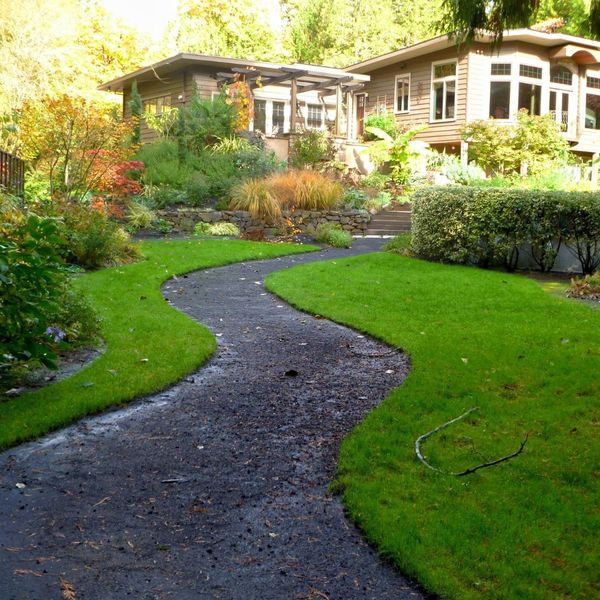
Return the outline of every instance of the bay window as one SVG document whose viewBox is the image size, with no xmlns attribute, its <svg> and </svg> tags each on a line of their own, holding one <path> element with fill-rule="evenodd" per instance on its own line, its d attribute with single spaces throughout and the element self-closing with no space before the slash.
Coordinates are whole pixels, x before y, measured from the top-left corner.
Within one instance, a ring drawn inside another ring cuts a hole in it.
<svg viewBox="0 0 600 600">
<path fill-rule="evenodd" d="M 489 116 L 496 119 L 509 119 L 511 113 L 510 106 L 512 65 L 509 63 L 492 63 L 491 68 L 490 99 Z"/>
<path fill-rule="evenodd" d="M 542 87 L 541 83 L 542 77 L 542 68 L 535 66 L 521 64 L 519 70 L 518 107 L 518 109 L 526 109 L 530 115 L 541 115 L 541 101 Z"/>
</svg>

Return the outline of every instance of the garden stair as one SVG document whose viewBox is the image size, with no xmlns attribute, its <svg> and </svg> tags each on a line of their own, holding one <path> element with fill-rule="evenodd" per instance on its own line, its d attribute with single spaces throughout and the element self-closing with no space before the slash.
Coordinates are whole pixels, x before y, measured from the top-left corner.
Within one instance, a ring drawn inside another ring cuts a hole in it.
<svg viewBox="0 0 600 600">
<path fill-rule="evenodd" d="M 409 232 L 411 228 L 411 210 L 410 205 L 405 204 L 391 209 L 384 210 L 374 215 L 369 223 L 366 231 L 366 235 L 377 235 L 394 236 L 400 233 Z"/>
</svg>

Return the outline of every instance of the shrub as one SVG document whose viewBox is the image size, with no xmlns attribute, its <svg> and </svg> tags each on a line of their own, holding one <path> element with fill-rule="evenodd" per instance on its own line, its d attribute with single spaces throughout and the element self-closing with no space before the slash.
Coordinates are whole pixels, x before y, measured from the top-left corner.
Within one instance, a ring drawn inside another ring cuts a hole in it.
<svg viewBox="0 0 600 600">
<path fill-rule="evenodd" d="M 364 141 L 372 141 L 377 139 L 377 136 L 370 132 L 367 128 L 377 128 L 387 133 L 392 138 L 398 134 L 398 127 L 394 113 L 383 113 L 381 114 L 375 114 L 367 116 L 364 122 L 365 127 Z"/>
<path fill-rule="evenodd" d="M 548 163 L 566 164 L 569 156 L 569 144 L 562 134 L 561 127 L 554 119 L 552 114 L 540 116 L 530 116 L 525 109 L 519 111 L 516 125 L 508 125 L 504 123 L 497 123 L 494 119 L 475 121 L 464 126 L 461 132 L 462 138 L 469 141 L 469 156 L 483 168 L 497 174 L 501 174 L 518 171 L 522 163 L 527 163 L 529 172 L 535 174 L 548 168 Z"/>
<path fill-rule="evenodd" d="M 58 313 L 52 322 L 53 326 L 61 331 L 65 334 L 64 341 L 73 344 L 80 345 L 95 341 L 100 333 L 100 320 L 84 295 L 79 291 L 67 288 L 61 297 L 60 307 Z"/>
<path fill-rule="evenodd" d="M 404 233 L 396 236 L 384 244 L 382 249 L 385 251 L 398 254 L 410 254 L 411 248 L 411 233 Z"/>
<path fill-rule="evenodd" d="M 88 269 L 92 269 L 129 262 L 139 257 L 139 252 L 136 246 L 132 244 L 126 231 L 116 223 L 110 220 L 105 212 L 80 203 L 54 203 L 48 209 L 50 213 L 60 219 L 61 227 L 61 233 L 66 242 L 63 251 L 67 261 L 81 266 Z"/>
<path fill-rule="evenodd" d="M 237 107 L 229 100 L 225 91 L 211 99 L 201 98 L 195 93 L 187 106 L 181 108 L 179 112 L 179 136 L 185 147 L 196 153 L 200 153 L 207 147 L 215 144 L 223 139 L 232 137 L 236 129 L 238 114 Z"/>
<path fill-rule="evenodd" d="M 207 182 L 210 195 L 218 198 L 222 198 L 228 196 L 233 186 L 237 184 L 240 178 L 234 154 L 226 154 L 204 151 L 196 158 L 196 169 L 206 177 Z"/>
<path fill-rule="evenodd" d="M 53 339 L 46 333 L 59 311 L 66 283 L 66 273 L 61 255 L 62 240 L 58 223 L 52 218 L 41 218 L 33 214 L 24 215 L 3 210 L 1 214 L 0 233 L 0 375 L 22 362 L 37 360 L 50 367 L 54 367 L 56 356 L 53 350 Z"/>
<path fill-rule="evenodd" d="M 344 191 L 343 202 L 346 206 L 357 209 L 363 208 L 369 197 L 364 191 L 352 187 L 348 188 Z"/>
<path fill-rule="evenodd" d="M 136 155 L 137 160 L 143 162 L 145 166 L 143 177 L 143 182 L 149 185 L 158 186 L 169 186 L 175 188 L 182 188 L 185 183 L 189 178 L 193 169 L 189 156 L 182 161 L 180 157 L 180 152 L 177 143 L 172 140 L 163 139 L 153 143 L 143 145 L 138 151 Z"/>
<path fill-rule="evenodd" d="M 422 188 L 413 196 L 412 241 L 414 252 L 424 257 L 445 262 L 475 263 L 485 267 L 495 264 L 503 265 L 509 269 L 514 269 L 518 263 L 520 248 L 530 243 L 532 256 L 542 270 L 551 271 L 561 245 L 565 243 L 579 260 L 584 273 L 590 273 L 600 265 L 600 195 L 595 193 L 573 192 L 546 192 L 523 190 L 500 190 L 465 187 Z"/>
<path fill-rule="evenodd" d="M 207 203 L 211 196 L 211 188 L 207 177 L 203 173 L 195 172 L 190 178 L 186 185 L 185 191 L 186 195 L 186 199 L 188 203 L 194 206 L 202 206 Z"/>
<path fill-rule="evenodd" d="M 193 234 L 197 236 L 210 235 L 209 232 L 211 223 L 201 221 L 197 223 L 196 223 L 194 227 Z"/>
<path fill-rule="evenodd" d="M 154 230 L 161 234 L 165 235 L 169 233 L 173 230 L 173 226 L 170 222 L 163 218 L 160 218 L 153 222 L 153 226 Z"/>
<path fill-rule="evenodd" d="M 240 237 L 240 231 L 238 227 L 234 224 L 229 222 L 216 222 L 218 223 L 211 224 L 208 231 L 209 235 L 216 236 L 221 236 Z"/>
<path fill-rule="evenodd" d="M 151 199 L 155 207 L 161 209 L 170 206 L 185 203 L 187 197 L 185 192 L 169 186 L 161 186 L 153 190 Z"/>
<path fill-rule="evenodd" d="M 390 181 L 390 176 L 375 170 L 367 176 L 362 179 L 360 183 L 363 188 L 372 188 L 381 191 L 385 189 L 387 185 Z"/>
<path fill-rule="evenodd" d="M 342 229 L 341 225 L 334 223 L 325 223 L 318 226 L 314 234 L 315 240 L 321 243 L 325 243 L 333 247 L 342 248 L 350 248 L 352 244 L 352 235 L 348 232 Z"/>
<path fill-rule="evenodd" d="M 291 166 L 297 169 L 302 169 L 307 167 L 314 168 L 321 166 L 328 161 L 334 159 L 336 152 L 335 145 L 330 135 L 327 131 L 313 130 L 307 130 L 300 133 L 295 134 L 292 140 L 288 161 Z"/>
<path fill-rule="evenodd" d="M 234 210 L 247 210 L 254 218 L 261 218 L 271 223 L 277 222 L 281 217 L 281 207 L 277 200 L 272 195 L 269 182 L 267 180 L 249 179 L 239 184 L 232 189 L 231 196 L 230 208 Z"/>
<path fill-rule="evenodd" d="M 137 202 L 133 202 L 129 205 L 127 219 L 129 228 L 135 231 L 142 229 L 149 229 L 156 218 L 156 215 L 152 209 L 145 205 Z"/>
<path fill-rule="evenodd" d="M 598 271 L 593 274 L 571 279 L 571 283 L 567 295 L 571 297 L 582 298 L 596 298 L 600 299 L 600 271 Z"/>
</svg>

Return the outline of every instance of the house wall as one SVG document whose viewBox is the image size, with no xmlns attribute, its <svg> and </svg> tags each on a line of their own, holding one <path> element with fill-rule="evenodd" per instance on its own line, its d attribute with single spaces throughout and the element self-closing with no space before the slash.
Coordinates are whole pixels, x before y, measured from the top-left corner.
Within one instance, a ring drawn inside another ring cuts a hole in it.
<svg viewBox="0 0 600 600">
<path fill-rule="evenodd" d="M 396 114 L 397 123 L 408 126 L 427 124 L 429 128 L 415 138 L 433 144 L 456 144 L 460 142 L 459 129 L 466 119 L 467 109 L 467 87 L 469 63 L 466 53 L 457 58 L 456 48 L 452 48 L 369 72 L 371 79 L 359 93 L 367 93 L 365 116 L 383 111 L 394 112 L 395 80 L 396 75 L 410 73 L 411 77 L 410 94 L 410 109 L 408 113 Z M 458 59 L 455 119 L 441 122 L 431 121 L 431 96 L 432 62 Z"/>
</svg>

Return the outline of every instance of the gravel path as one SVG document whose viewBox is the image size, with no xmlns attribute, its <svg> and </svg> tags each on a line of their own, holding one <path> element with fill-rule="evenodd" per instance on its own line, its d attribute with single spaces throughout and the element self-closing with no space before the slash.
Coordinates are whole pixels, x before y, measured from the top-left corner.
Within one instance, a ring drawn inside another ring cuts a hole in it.
<svg viewBox="0 0 600 600">
<path fill-rule="evenodd" d="M 211 361 L 197 372 L 169 390 L 11 450 L 0 455 L 0 599 L 41 600 L 66 598 L 71 584 L 78 600 L 141 599 L 385 599 L 422 598 L 421 592 L 381 561 L 345 518 L 339 499 L 327 495 L 341 438 L 409 372 L 407 357 L 348 329 L 298 312 L 265 291 L 261 283 L 269 272 L 305 262 L 375 250 L 377 240 L 359 240 L 351 251 L 330 251 L 260 262 L 249 262 L 195 273 L 166 283 L 163 290 L 170 302 L 206 325 L 217 335 L 219 349 Z"/>
</svg>

